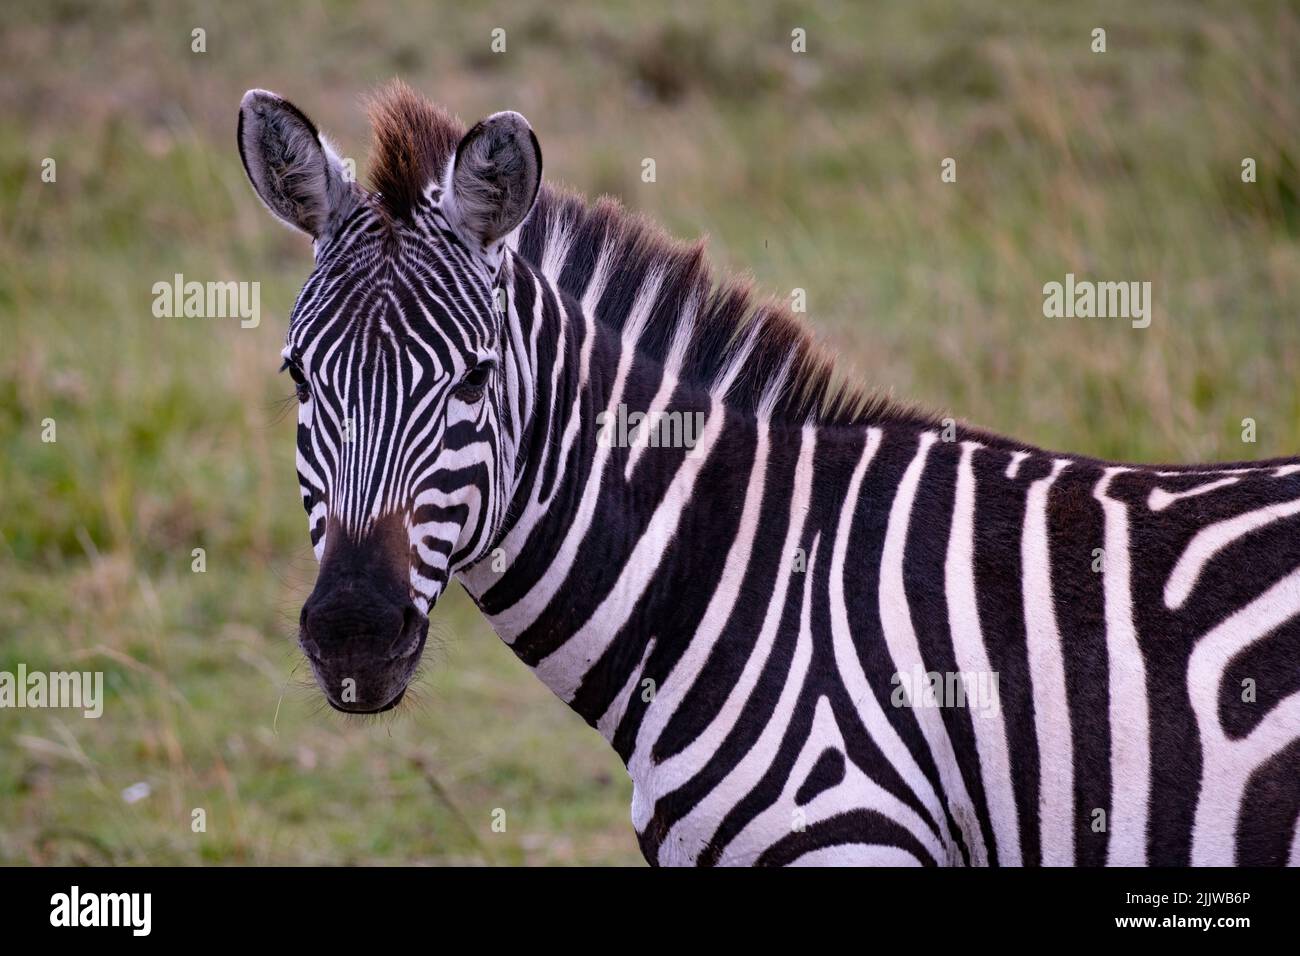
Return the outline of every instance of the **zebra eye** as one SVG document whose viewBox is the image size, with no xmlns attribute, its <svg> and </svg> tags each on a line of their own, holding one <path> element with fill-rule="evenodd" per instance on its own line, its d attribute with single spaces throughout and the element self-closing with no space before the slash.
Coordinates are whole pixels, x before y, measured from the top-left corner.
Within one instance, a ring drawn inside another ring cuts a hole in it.
<svg viewBox="0 0 1300 956">
<path fill-rule="evenodd" d="M 476 403 L 481 399 L 492 369 L 492 364 L 488 362 L 481 362 L 467 372 L 463 379 L 455 387 L 454 394 L 456 398 L 468 404 Z"/>
<path fill-rule="evenodd" d="M 296 387 L 297 400 L 301 403 L 305 403 L 310 397 L 310 388 L 303 372 L 299 365 L 289 359 L 285 359 L 280 371 L 288 371 Z"/>
</svg>

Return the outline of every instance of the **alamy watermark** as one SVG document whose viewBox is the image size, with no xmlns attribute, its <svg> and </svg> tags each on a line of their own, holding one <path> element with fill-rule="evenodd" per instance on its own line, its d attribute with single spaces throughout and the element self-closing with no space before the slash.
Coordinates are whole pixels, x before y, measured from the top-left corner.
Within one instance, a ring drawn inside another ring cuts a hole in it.
<svg viewBox="0 0 1300 956">
<path fill-rule="evenodd" d="M 256 328 L 260 323 L 260 282 L 215 281 L 203 282 L 185 280 L 183 274 L 176 273 L 171 282 L 161 281 L 152 284 L 153 299 L 152 314 L 159 318 L 239 318 L 241 328 Z"/>
<path fill-rule="evenodd" d="M 890 698 L 892 706 L 899 708 L 968 708 L 982 717 L 996 716 L 1000 712 L 999 677 L 996 671 L 946 672 L 896 672 L 890 680 L 894 688 Z"/>
<path fill-rule="evenodd" d="M 49 921 L 52 927 L 118 927 L 131 929 L 134 936 L 148 936 L 151 931 L 152 894 L 148 892 L 97 893 L 81 891 L 79 885 L 72 885 L 69 892 L 53 894 L 50 899 L 51 910 Z"/>
<path fill-rule="evenodd" d="M 704 427 L 706 415 L 699 411 L 692 412 L 674 411 L 629 412 L 624 404 L 620 403 L 615 412 L 603 411 L 597 415 L 597 442 L 602 447 L 633 447 L 695 448 Z"/>
<path fill-rule="evenodd" d="M 0 708 L 22 708 L 81 709 L 86 718 L 99 718 L 103 711 L 103 672 L 50 672 L 28 671 L 25 664 L 20 663 L 16 672 L 0 671 Z"/>
<path fill-rule="evenodd" d="M 1073 273 L 1067 273 L 1064 283 L 1054 281 L 1046 283 L 1042 290 L 1044 296 L 1043 315 L 1049 318 L 1130 318 L 1133 329 L 1150 327 L 1152 316 L 1151 281 L 1096 282 L 1089 280 L 1076 280 Z"/>
</svg>

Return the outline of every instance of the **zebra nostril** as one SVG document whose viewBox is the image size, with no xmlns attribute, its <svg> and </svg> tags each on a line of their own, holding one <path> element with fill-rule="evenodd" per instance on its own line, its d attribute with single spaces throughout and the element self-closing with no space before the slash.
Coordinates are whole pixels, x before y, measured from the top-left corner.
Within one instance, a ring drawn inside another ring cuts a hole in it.
<svg viewBox="0 0 1300 956">
<path fill-rule="evenodd" d="M 403 610 L 401 636 L 408 639 L 412 638 L 418 635 L 423 623 L 423 616 L 414 604 L 408 603 Z"/>
<path fill-rule="evenodd" d="M 298 642 L 303 651 L 311 657 L 316 659 L 320 658 L 322 654 L 320 646 L 308 635 L 304 634 L 299 637 Z"/>
</svg>

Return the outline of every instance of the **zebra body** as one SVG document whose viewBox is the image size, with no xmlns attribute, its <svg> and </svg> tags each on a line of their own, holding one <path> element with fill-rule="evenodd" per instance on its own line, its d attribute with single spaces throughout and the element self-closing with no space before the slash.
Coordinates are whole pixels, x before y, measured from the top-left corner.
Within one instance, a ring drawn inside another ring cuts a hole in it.
<svg viewBox="0 0 1300 956">
<path fill-rule="evenodd" d="M 710 281 L 698 247 L 673 246 L 619 209 L 538 187 L 541 152 L 510 113 L 466 133 L 400 88 L 379 105 L 377 193 L 332 190 L 328 149 L 305 117 L 267 93 L 246 96 L 239 135 L 250 177 L 271 208 L 317 239 L 317 268 L 296 304 L 284 355 L 308 392 L 299 429 L 299 473 L 322 573 L 304 613 L 303 642 L 327 697 L 338 709 L 379 710 L 396 703 L 423 644 L 422 620 L 454 573 L 517 656 L 607 739 L 626 763 L 634 785 L 632 817 L 645 857 L 654 864 L 1300 864 L 1300 545 L 1291 532 L 1300 513 L 1300 463 L 1156 469 L 1053 454 L 831 388 L 824 361 L 780 310 Z M 602 424 L 629 412 L 701 421 L 690 445 L 611 441 Z M 322 144 L 314 218 L 278 194 L 274 181 L 314 181 L 298 167 Z M 364 670 L 371 706 L 350 708 L 331 686 L 347 668 Z M 362 663 L 358 633 L 386 652 Z M 480 157 L 497 178 L 471 175 Z"/>
<path fill-rule="evenodd" d="M 627 763 L 635 786 L 633 818 L 648 858 L 663 863 L 792 861 L 806 854 L 835 861 L 1168 865 L 1294 861 L 1300 753 L 1287 752 L 1300 730 L 1294 638 L 1264 639 L 1300 610 L 1300 574 L 1242 580 L 1240 567 L 1285 550 L 1300 569 L 1300 546 L 1287 544 L 1300 496 L 1300 465 L 1284 462 L 1210 470 L 1118 466 L 903 426 L 804 425 L 735 419 L 702 396 L 680 396 L 683 411 L 710 409 L 700 442 L 663 472 L 635 467 L 636 448 L 601 450 L 584 428 L 567 450 L 561 437 L 574 396 L 564 394 L 538 417 L 553 424 L 513 503 L 520 520 L 500 544 L 508 557 L 504 573 L 485 561 L 465 570 L 463 580 L 499 633 L 556 693 L 606 736 Z M 997 705 L 984 710 L 896 705 L 899 673 L 921 687 L 926 673 L 999 674 Z M 633 361 L 633 371 L 592 396 L 594 405 L 644 407 L 663 390 L 664 366 Z M 510 302 L 531 304 L 526 282 L 556 320 L 603 334 L 576 300 L 527 267 Z M 1237 693 L 1250 675 L 1273 686 L 1249 704 Z M 549 496 L 534 487 L 549 466 L 558 473 Z"/>
</svg>

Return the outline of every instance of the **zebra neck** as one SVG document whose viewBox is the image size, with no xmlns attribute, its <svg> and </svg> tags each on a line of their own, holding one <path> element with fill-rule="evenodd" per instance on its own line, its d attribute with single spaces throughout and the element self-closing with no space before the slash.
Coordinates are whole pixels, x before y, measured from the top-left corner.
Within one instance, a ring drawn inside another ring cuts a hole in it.
<svg viewBox="0 0 1300 956">
<path fill-rule="evenodd" d="M 698 581 L 715 579 L 751 486 L 757 455 L 767 456 L 772 426 L 725 406 L 706 391 L 677 384 L 671 370 L 635 352 L 634 340 L 596 321 L 585 304 L 563 294 L 531 270 L 517 269 L 509 308 L 513 339 L 526 345 L 533 392 L 520 430 L 521 460 L 507 526 L 487 556 L 459 576 L 498 633 L 556 694 L 611 738 L 630 708 L 645 706 L 656 690 L 650 671 L 663 671 L 684 652 L 708 599 Z M 798 456 L 800 427 L 779 426 L 793 434 L 780 442 L 782 456 Z"/>
</svg>

